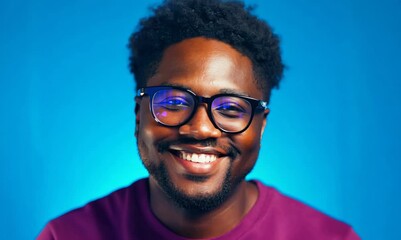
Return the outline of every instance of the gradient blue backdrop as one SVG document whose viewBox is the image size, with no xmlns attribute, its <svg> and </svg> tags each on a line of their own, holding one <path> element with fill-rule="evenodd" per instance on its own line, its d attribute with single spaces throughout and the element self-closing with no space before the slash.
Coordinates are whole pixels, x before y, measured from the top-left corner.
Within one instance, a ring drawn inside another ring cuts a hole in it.
<svg viewBox="0 0 401 240">
<path fill-rule="evenodd" d="M 0 239 L 33 239 L 47 221 L 69 210 L 108 193 L 146 175 L 138 157 L 133 131 L 134 125 L 133 105 L 134 85 L 127 67 L 127 40 L 140 18 L 148 14 L 149 1 L 142 1 L 46 0 L 2 0 L 0 4 L 0 111 L 0 176 L 1 180 Z M 282 39 L 283 56 L 288 68 L 280 90 L 273 93 L 270 115 L 262 144 L 263 149 L 256 167 L 250 177 L 259 179 L 335 217 L 350 223 L 364 239 L 401 239 L 400 183 L 401 151 L 401 86 L 400 82 L 401 4 L 400 0 L 319 0 L 296 1 L 280 0 L 261 1 L 249 0 L 260 5 L 255 13 L 270 22 Z"/>
</svg>

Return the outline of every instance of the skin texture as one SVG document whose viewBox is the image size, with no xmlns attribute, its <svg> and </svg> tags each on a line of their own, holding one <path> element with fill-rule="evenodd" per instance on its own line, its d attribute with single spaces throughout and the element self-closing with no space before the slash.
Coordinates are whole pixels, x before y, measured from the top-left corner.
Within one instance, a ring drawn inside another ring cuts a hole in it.
<svg viewBox="0 0 401 240">
<path fill-rule="evenodd" d="M 256 186 L 243 180 L 253 167 L 258 156 L 261 138 L 266 122 L 267 110 L 263 113 L 255 114 L 252 123 L 246 131 L 238 134 L 230 134 L 224 133 L 214 127 L 209 118 L 206 111 L 206 105 L 200 105 L 192 119 L 184 125 L 179 127 L 166 127 L 159 124 L 154 120 L 149 109 L 149 98 L 145 97 L 137 100 L 136 120 L 138 147 L 143 162 L 150 174 L 149 180 L 151 208 L 157 218 L 173 231 L 180 235 L 191 238 L 208 238 L 222 235 L 237 225 L 254 204 L 258 195 Z M 263 93 L 255 82 L 251 61 L 229 45 L 219 41 L 200 37 L 185 40 L 166 48 L 156 74 L 148 80 L 147 86 L 174 85 L 189 88 L 198 95 L 209 97 L 222 92 L 232 92 L 245 95 L 259 99 L 263 99 Z M 218 155 L 217 161 L 206 164 L 192 163 L 181 158 L 178 154 L 179 150 L 189 153 L 205 153 Z"/>
</svg>

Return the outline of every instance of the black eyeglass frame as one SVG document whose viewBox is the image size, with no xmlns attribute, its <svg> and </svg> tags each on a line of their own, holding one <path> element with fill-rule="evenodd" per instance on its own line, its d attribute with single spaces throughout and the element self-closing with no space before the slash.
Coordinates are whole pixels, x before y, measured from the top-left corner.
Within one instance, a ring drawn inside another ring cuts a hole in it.
<svg viewBox="0 0 401 240">
<path fill-rule="evenodd" d="M 208 116 L 215 128 L 219 129 L 221 131 L 226 133 L 235 134 L 243 132 L 249 127 L 253 119 L 255 113 L 258 113 L 268 109 L 266 101 L 260 100 L 246 96 L 236 94 L 226 93 L 217 94 L 210 97 L 197 96 L 194 92 L 186 88 L 174 86 L 152 86 L 138 89 L 137 93 L 136 98 L 141 98 L 145 96 L 149 96 L 149 107 L 153 117 L 155 120 L 157 122 L 164 126 L 171 127 L 179 127 L 184 125 L 192 119 L 198 108 L 200 103 L 205 103 L 207 106 L 207 112 Z M 168 90 L 170 89 L 174 89 L 186 92 L 192 96 L 194 100 L 194 104 L 192 112 L 185 121 L 179 124 L 175 125 L 169 125 L 162 123 L 159 119 L 154 116 L 152 103 L 154 94 L 161 90 Z M 223 97 L 231 97 L 237 97 L 245 100 L 250 103 L 251 107 L 252 107 L 251 116 L 247 125 L 242 130 L 233 132 L 231 131 L 227 131 L 223 129 L 217 125 L 213 116 L 211 106 L 212 108 L 212 103 L 216 98 Z"/>
</svg>

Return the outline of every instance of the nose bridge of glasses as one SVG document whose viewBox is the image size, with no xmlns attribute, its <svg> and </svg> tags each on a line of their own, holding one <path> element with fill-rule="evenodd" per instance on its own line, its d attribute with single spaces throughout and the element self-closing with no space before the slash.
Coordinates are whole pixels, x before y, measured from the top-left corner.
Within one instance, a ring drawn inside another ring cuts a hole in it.
<svg viewBox="0 0 401 240">
<path fill-rule="evenodd" d="M 204 108 L 204 109 L 209 121 L 214 125 L 214 118 L 213 120 L 211 109 L 214 98 L 212 97 L 194 96 L 197 98 L 196 105 L 193 107 L 196 108 L 192 111 L 194 111 L 194 116 L 198 112 L 200 108 Z"/>
<path fill-rule="evenodd" d="M 207 97 L 197 96 L 196 97 L 196 103 L 194 107 L 192 116 L 189 120 L 187 124 L 190 125 L 190 126 L 193 131 L 200 132 L 208 132 L 221 131 L 215 127 L 214 121 L 211 115 L 210 110 L 210 106 L 212 99 Z"/>
<path fill-rule="evenodd" d="M 207 97 L 199 96 L 195 96 L 197 99 L 198 104 L 204 103 L 205 104 L 209 106 L 210 106 L 211 102 L 214 100 L 212 98 L 214 97 Z"/>
<path fill-rule="evenodd" d="M 198 123 L 202 124 L 205 120 L 208 121 L 213 125 L 213 120 L 210 115 L 210 111 L 209 111 L 211 104 L 211 98 L 204 97 L 200 96 L 196 96 L 197 100 L 193 110 L 194 112 L 191 121 L 199 117 L 200 116 L 198 115 L 202 113 L 202 117 L 204 117 L 200 120 L 204 121 Z"/>
</svg>

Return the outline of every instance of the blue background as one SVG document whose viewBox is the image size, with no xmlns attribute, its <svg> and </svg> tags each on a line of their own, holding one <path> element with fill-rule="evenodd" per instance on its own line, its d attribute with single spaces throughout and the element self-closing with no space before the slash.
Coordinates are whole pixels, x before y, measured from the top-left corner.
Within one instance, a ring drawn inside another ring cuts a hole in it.
<svg viewBox="0 0 401 240">
<path fill-rule="evenodd" d="M 127 39 L 140 18 L 147 15 L 149 2 L 140 1 L 46 0 L 2 0 L 0 4 L 0 111 L 0 176 L 1 180 L 0 239 L 31 239 L 37 235 L 47 221 L 69 210 L 108 193 L 147 175 L 138 157 L 134 135 L 133 92 L 134 84 L 128 69 Z M 401 239 L 401 195 L 400 191 L 401 129 L 401 85 L 400 81 L 401 31 L 401 2 L 397 0 L 319 0 L 291 1 L 285 0 L 255 1 L 247 1 L 258 4 L 257 14 L 268 21 L 282 38 L 283 57 L 288 67 L 280 90 L 273 93 L 269 118 L 258 163 L 250 178 L 258 178 L 284 192 L 352 225 L 363 239 Z"/>
</svg>

